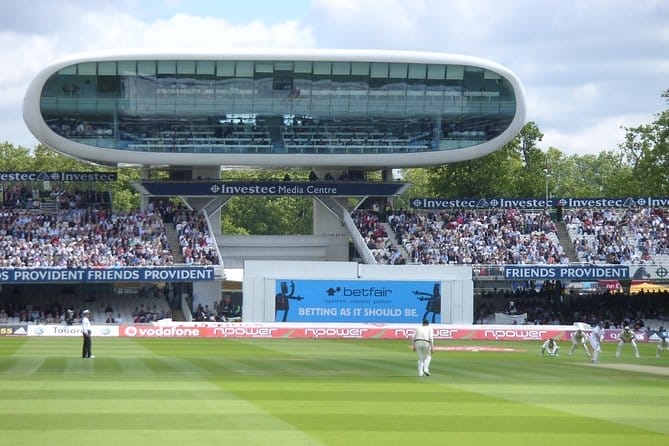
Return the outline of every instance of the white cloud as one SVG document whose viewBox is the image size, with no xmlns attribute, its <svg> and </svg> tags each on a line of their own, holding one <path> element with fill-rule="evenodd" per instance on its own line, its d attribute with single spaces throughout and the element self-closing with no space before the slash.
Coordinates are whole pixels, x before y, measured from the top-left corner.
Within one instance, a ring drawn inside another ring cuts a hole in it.
<svg viewBox="0 0 669 446">
<path fill-rule="evenodd" d="M 398 49 L 458 53 L 487 58 L 507 66 L 518 75 L 525 87 L 528 101 L 528 119 L 535 121 L 546 136 L 543 141 L 571 154 L 615 148 L 621 141 L 620 125 L 632 126 L 652 122 L 653 115 L 668 106 L 659 95 L 669 87 L 669 2 L 656 0 L 635 0 L 572 2 L 560 0 L 411 0 L 313 0 L 299 5 L 303 12 L 290 5 L 280 8 L 273 7 L 264 20 L 242 19 L 234 12 L 246 9 L 242 6 L 222 7 L 218 2 L 207 7 L 180 0 L 124 0 L 92 6 L 83 0 L 65 0 L 49 3 L 24 0 L 8 4 L 0 21 L 0 61 L 5 70 L 0 78 L 0 139 L 22 144 L 33 140 L 21 120 L 22 97 L 30 80 L 48 62 L 74 52 L 103 49 L 140 48 L 172 48 L 216 50 L 235 47 L 292 47 Z"/>
<path fill-rule="evenodd" d="M 652 122 L 654 116 L 650 115 L 625 115 L 610 117 L 598 120 L 595 124 L 567 130 L 553 128 L 541 129 L 545 136 L 539 145 L 543 148 L 556 147 L 567 155 L 575 155 L 596 154 L 605 150 L 609 151 L 618 149 L 618 145 L 624 141 L 625 131 L 623 127 L 634 127 L 638 125 Z"/>
</svg>

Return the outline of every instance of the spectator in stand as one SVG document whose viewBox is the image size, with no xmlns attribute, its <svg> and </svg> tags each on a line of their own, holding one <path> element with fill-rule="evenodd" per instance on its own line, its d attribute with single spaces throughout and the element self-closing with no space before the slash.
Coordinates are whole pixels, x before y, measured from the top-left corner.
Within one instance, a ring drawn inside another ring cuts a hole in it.
<svg viewBox="0 0 669 446">
<path fill-rule="evenodd" d="M 106 323 L 114 323 L 113 313 L 113 309 L 112 305 L 108 303 L 105 307 Z"/>
</svg>

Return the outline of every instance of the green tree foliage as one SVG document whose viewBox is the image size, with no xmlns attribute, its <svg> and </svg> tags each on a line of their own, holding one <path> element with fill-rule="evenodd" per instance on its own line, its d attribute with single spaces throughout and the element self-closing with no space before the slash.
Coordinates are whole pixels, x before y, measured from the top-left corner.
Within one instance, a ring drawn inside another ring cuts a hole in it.
<svg viewBox="0 0 669 446">
<path fill-rule="evenodd" d="M 565 156 L 558 149 L 550 148 L 548 152 L 550 171 L 548 180 L 550 196 L 595 197 L 612 197 L 633 195 L 629 186 L 631 171 L 630 167 L 626 165 L 621 154 L 614 151 L 603 151 L 596 155 L 592 154 Z"/>
<path fill-rule="evenodd" d="M 0 166 L 3 171 L 29 171 L 32 165 L 33 160 L 29 149 L 20 146 L 16 147 L 8 142 L 0 143 Z"/>
<path fill-rule="evenodd" d="M 533 121 L 524 126 L 519 135 L 499 150 L 481 158 L 427 169 L 427 175 L 426 188 L 430 195 L 446 197 L 523 196 L 543 196 L 545 188 L 546 175 L 544 171 L 546 164 L 546 157 L 536 145 L 544 136 Z"/>
<path fill-rule="evenodd" d="M 311 199 L 307 198 L 281 196 L 283 197 L 237 197 L 231 200 L 222 211 L 222 229 L 224 234 L 247 235 L 303 235 L 312 233 L 311 221 L 312 217 Z"/>
<path fill-rule="evenodd" d="M 221 211 L 222 233 L 230 235 L 299 235 L 312 234 L 312 199 L 305 197 L 260 197 L 254 196 L 250 197 L 235 197 Z M 225 170 L 222 175 L 225 180 L 232 181 L 257 180 L 272 181 L 283 180 L 286 174 L 294 181 L 304 181 L 308 179 L 309 172 L 296 170 L 291 171 L 263 170 Z"/>
<path fill-rule="evenodd" d="M 619 145 L 625 159 L 631 165 L 632 173 L 630 180 L 630 187 L 635 191 L 653 191 L 653 195 L 669 195 L 669 109 L 663 111 L 656 115 L 656 119 L 651 123 L 634 127 L 623 127 L 626 131 L 624 142 Z M 669 88 L 661 94 L 669 103 Z"/>
</svg>

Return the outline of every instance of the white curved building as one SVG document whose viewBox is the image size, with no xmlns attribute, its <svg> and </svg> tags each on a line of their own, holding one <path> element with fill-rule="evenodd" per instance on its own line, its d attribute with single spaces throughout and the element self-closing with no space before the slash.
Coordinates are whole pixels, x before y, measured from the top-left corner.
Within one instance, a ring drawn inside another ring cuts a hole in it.
<svg viewBox="0 0 669 446">
<path fill-rule="evenodd" d="M 66 155 L 104 165 L 171 166 L 220 166 L 327 167 L 369 169 L 436 165 L 472 159 L 489 154 L 511 140 L 525 123 L 525 102 L 523 88 L 515 75 L 503 66 L 478 58 L 448 54 L 400 51 L 342 50 L 228 50 L 220 53 L 182 52 L 100 52 L 77 55 L 45 67 L 32 81 L 25 96 L 23 114 L 28 127 L 38 140 Z"/>
</svg>

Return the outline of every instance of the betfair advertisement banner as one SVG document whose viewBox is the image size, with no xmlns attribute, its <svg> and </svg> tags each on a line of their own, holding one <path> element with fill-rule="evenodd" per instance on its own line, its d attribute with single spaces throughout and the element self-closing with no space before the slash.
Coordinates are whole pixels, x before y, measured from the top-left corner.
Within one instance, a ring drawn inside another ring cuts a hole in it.
<svg viewBox="0 0 669 446">
<path fill-rule="evenodd" d="M 279 279 L 276 283 L 275 318 L 276 322 L 353 322 L 376 323 L 418 323 L 426 318 L 432 322 L 441 323 L 441 283 L 424 281 L 348 281 L 326 280 L 301 280 Z"/>
</svg>

